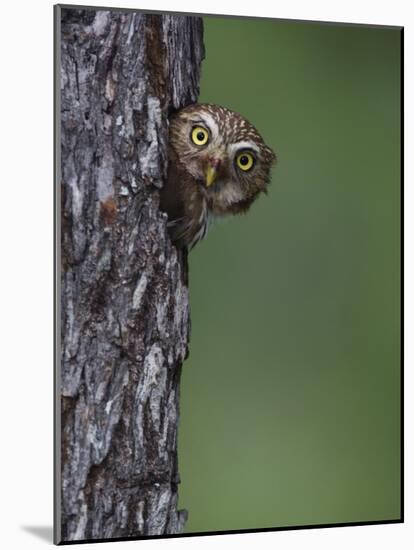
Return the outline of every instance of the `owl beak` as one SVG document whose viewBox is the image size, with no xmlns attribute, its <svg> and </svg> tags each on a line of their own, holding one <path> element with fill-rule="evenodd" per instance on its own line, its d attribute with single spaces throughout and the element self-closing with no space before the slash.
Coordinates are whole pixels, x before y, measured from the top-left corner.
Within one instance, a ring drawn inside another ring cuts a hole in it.
<svg viewBox="0 0 414 550">
<path fill-rule="evenodd" d="M 213 159 L 210 159 L 207 165 L 206 172 L 206 187 L 210 187 L 216 179 L 218 174 L 221 163 L 221 160 L 216 158 L 211 158 Z"/>
</svg>

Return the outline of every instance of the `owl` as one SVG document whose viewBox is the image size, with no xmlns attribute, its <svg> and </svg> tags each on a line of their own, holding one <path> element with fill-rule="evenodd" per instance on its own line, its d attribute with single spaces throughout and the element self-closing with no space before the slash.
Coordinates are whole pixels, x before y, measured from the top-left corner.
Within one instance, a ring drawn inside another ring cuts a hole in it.
<svg viewBox="0 0 414 550">
<path fill-rule="evenodd" d="M 276 159 L 274 152 L 265 144 L 263 139 L 254 126 L 239 114 L 221 106 L 208 104 L 193 104 L 178 111 L 170 118 L 169 137 L 168 168 L 167 180 L 160 194 L 160 209 L 168 214 L 167 228 L 172 241 L 177 248 L 190 250 L 205 236 L 212 221 L 225 216 L 234 215 L 247 212 L 260 193 L 265 192 L 270 180 L 270 170 Z"/>
</svg>

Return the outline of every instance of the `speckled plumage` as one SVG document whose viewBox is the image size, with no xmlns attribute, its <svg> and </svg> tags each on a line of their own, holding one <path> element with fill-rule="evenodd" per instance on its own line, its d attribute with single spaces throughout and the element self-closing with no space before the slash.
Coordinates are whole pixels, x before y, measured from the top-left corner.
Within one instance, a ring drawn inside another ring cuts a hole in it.
<svg viewBox="0 0 414 550">
<path fill-rule="evenodd" d="M 161 192 L 160 208 L 168 214 L 168 227 L 171 238 L 177 247 L 190 249 L 200 240 L 205 237 L 209 222 L 212 218 L 246 212 L 260 193 L 265 192 L 270 180 L 270 169 L 276 158 L 275 154 L 265 143 L 256 128 L 240 115 L 221 106 L 206 104 L 195 104 L 184 108 L 173 115 L 170 120 L 169 147 L 169 161 L 167 181 Z M 197 141 L 197 130 L 208 134 L 207 143 L 200 145 L 193 141 L 192 132 L 196 132 Z M 252 168 L 246 169 L 243 164 L 252 157 Z"/>
</svg>

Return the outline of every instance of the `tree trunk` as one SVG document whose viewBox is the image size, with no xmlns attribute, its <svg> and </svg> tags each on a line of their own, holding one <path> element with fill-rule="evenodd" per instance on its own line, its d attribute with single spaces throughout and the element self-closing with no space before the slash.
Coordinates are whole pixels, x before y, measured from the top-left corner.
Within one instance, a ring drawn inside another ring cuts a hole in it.
<svg viewBox="0 0 414 550">
<path fill-rule="evenodd" d="M 179 255 L 166 234 L 166 217 L 158 210 L 158 191 L 166 177 L 169 112 L 197 100 L 201 62 L 203 55 L 202 20 L 198 17 L 149 15 L 134 12 L 65 8 L 56 8 L 57 68 L 60 73 L 60 90 L 56 98 L 58 126 L 57 178 L 61 205 L 60 244 L 61 299 L 59 315 L 61 324 L 60 342 L 61 360 L 56 379 L 57 402 L 56 407 L 57 470 L 56 505 L 56 542 L 180 533 L 186 520 L 186 511 L 177 511 L 179 475 L 177 465 L 177 435 L 180 371 L 188 350 L 189 312 L 186 258 Z"/>
</svg>

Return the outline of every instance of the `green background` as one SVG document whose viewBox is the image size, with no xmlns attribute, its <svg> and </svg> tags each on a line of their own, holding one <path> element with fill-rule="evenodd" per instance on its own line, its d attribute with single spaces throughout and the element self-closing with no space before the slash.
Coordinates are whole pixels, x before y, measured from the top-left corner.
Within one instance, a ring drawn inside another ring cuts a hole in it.
<svg viewBox="0 0 414 550">
<path fill-rule="evenodd" d="M 190 355 L 183 367 L 179 440 L 180 506 L 190 510 L 186 532 L 259 528 L 311 524 L 399 519 L 400 511 L 400 31 L 394 28 L 309 24 L 300 22 L 204 17 L 206 56 L 203 66 L 200 101 L 222 104 L 241 113 L 257 127 L 279 158 L 268 196 L 261 196 L 247 215 L 220 223 L 190 255 L 190 287 L 192 318 Z"/>
</svg>

